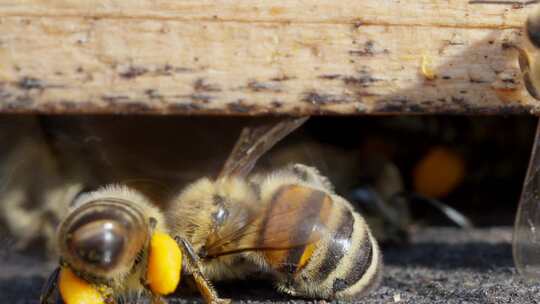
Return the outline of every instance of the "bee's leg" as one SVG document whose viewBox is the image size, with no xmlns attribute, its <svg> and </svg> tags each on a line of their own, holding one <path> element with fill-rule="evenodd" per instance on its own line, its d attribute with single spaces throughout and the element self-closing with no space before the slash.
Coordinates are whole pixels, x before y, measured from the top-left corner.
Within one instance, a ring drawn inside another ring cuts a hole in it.
<svg viewBox="0 0 540 304">
<path fill-rule="evenodd" d="M 229 299 L 225 299 L 219 298 L 219 296 L 209 280 L 205 277 L 201 270 L 202 268 L 201 262 L 198 256 L 189 242 L 184 239 L 179 237 L 175 237 L 175 239 L 186 256 L 187 262 L 186 264 L 187 268 L 187 272 L 193 276 L 194 280 L 199 291 L 203 297 L 206 303 L 213 304 L 222 304 L 229 303 L 232 301 Z"/>
<path fill-rule="evenodd" d="M 167 304 L 168 302 L 162 297 L 161 296 L 153 295 L 151 300 L 151 304 Z"/>
<path fill-rule="evenodd" d="M 57 267 L 51 274 L 48 278 L 43 287 L 41 292 L 40 299 L 40 304 L 50 304 L 49 300 L 54 292 L 57 290 L 58 280 L 60 271 L 60 267 Z M 58 304 L 59 298 L 60 297 L 56 297 L 56 301 Z"/>
<path fill-rule="evenodd" d="M 154 293 L 150 287 L 147 274 L 148 269 L 146 269 L 145 268 L 143 277 L 140 280 L 141 285 L 149 292 L 150 302 L 152 304 L 168 304 L 167 300 L 166 300 L 160 295 Z M 111 302 L 113 304 L 117 304 L 112 302 Z"/>
</svg>

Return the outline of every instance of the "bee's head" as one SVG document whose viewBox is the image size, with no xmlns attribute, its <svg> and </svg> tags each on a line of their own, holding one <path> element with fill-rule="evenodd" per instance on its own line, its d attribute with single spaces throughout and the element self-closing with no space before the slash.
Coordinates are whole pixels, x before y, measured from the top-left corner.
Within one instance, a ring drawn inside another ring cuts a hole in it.
<svg viewBox="0 0 540 304">
<path fill-rule="evenodd" d="M 75 208 L 61 223 L 58 232 L 58 243 L 62 260 L 75 270 L 102 279 L 110 279 L 116 276 L 124 274 L 131 270 L 139 254 L 148 241 L 149 237 L 148 221 L 139 209 L 128 201 L 115 198 L 102 198 L 87 202 Z"/>
</svg>

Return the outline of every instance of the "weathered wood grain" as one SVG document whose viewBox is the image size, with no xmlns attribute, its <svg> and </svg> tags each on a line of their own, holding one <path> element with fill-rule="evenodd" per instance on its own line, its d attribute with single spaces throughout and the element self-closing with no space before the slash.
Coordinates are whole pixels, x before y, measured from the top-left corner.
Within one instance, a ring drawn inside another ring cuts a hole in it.
<svg viewBox="0 0 540 304">
<path fill-rule="evenodd" d="M 277 113 L 302 114 L 335 113 L 344 114 L 367 113 L 494 113 L 540 113 L 540 103 L 529 96 L 522 83 L 515 50 L 507 46 L 522 43 L 522 25 L 533 6 L 508 3 L 498 4 L 472 4 L 464 0 L 440 1 L 390 1 L 276 0 L 272 1 L 118 0 L 85 1 L 65 0 L 0 0 L 0 112 L 79 113 L 109 113 L 254 114 Z"/>
</svg>

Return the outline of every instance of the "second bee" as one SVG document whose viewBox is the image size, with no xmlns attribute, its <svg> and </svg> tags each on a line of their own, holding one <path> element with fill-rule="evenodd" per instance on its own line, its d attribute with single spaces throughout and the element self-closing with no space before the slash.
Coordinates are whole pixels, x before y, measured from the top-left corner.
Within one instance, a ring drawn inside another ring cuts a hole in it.
<svg viewBox="0 0 540 304">
<path fill-rule="evenodd" d="M 300 120 L 289 120 L 269 127 L 265 130 L 245 130 L 220 175 L 217 179 L 202 178 L 186 188 L 173 202 L 167 212 L 172 234 L 178 235 L 190 242 L 200 259 L 202 272 L 211 281 L 232 278 L 242 278 L 255 273 L 265 272 L 272 275 L 279 291 L 295 296 L 328 299 L 353 299 L 363 295 L 377 286 L 380 280 L 382 264 L 380 250 L 364 220 L 346 200 L 334 193 L 332 186 L 316 169 L 302 165 L 294 165 L 265 174 L 248 176 L 256 160 L 283 136 L 298 126 Z"/>
</svg>

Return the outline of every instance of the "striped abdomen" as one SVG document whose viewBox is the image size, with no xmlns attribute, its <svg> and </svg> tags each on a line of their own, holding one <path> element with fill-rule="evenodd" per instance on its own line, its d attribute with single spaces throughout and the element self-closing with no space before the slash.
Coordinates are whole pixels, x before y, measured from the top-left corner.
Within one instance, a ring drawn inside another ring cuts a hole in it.
<svg viewBox="0 0 540 304">
<path fill-rule="evenodd" d="M 262 248 L 276 246 L 276 240 L 281 240 L 283 250 L 265 250 L 264 255 L 269 266 L 278 272 L 278 285 L 282 291 L 299 296 L 330 299 L 349 299 L 360 295 L 370 290 L 378 284 L 382 265 L 379 249 L 366 224 L 359 214 L 353 210 L 349 203 L 340 197 L 300 185 L 285 185 L 277 190 L 269 203 L 263 230 L 258 244 Z"/>
</svg>

